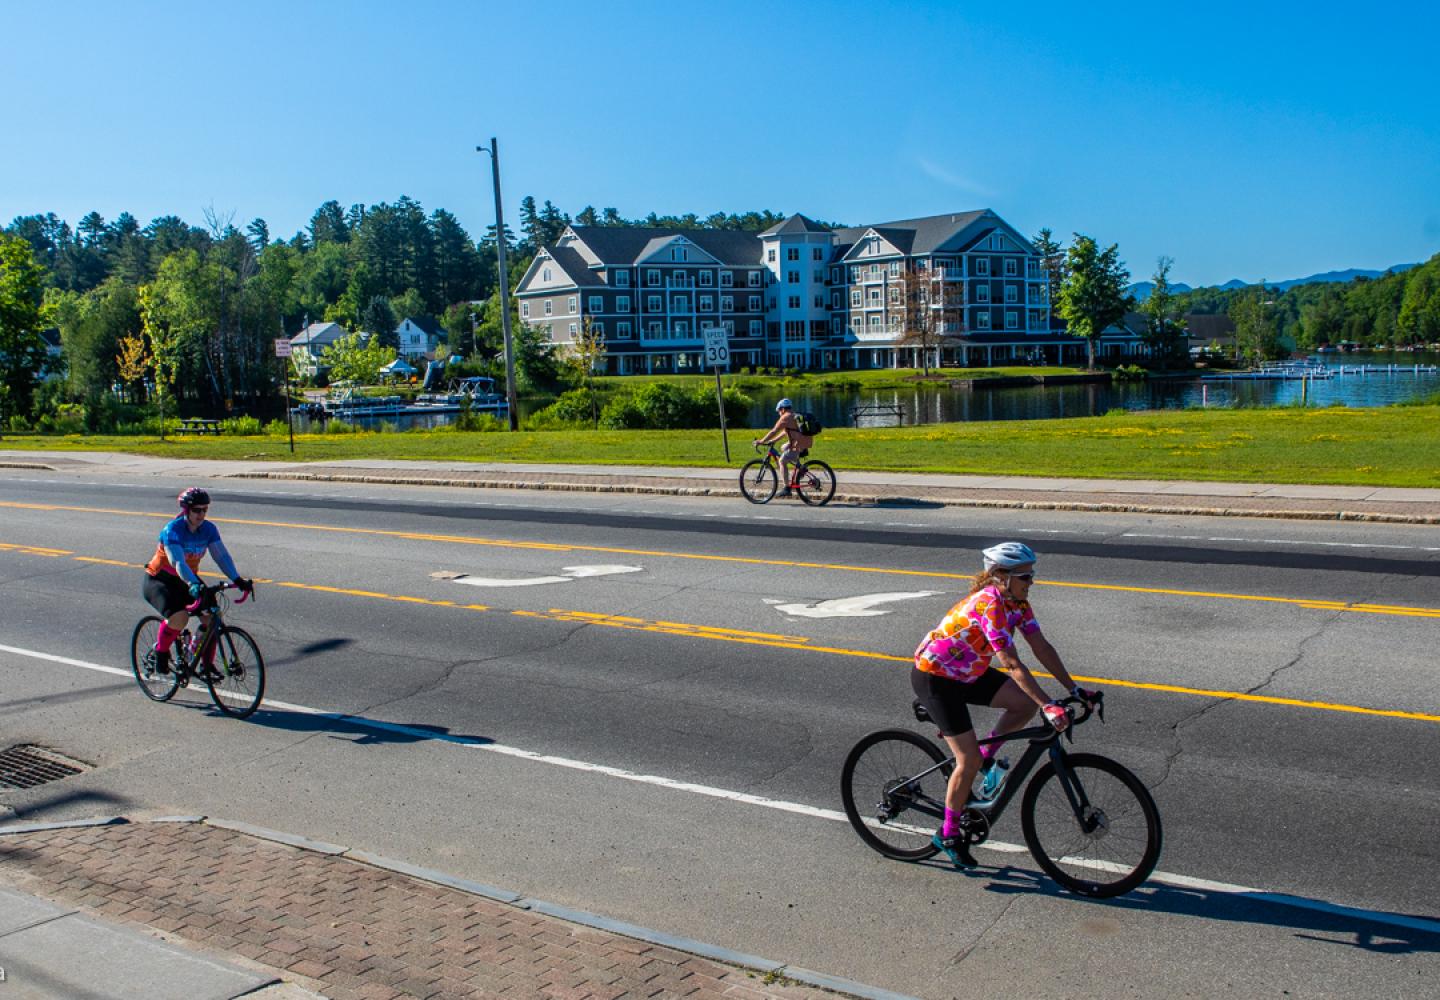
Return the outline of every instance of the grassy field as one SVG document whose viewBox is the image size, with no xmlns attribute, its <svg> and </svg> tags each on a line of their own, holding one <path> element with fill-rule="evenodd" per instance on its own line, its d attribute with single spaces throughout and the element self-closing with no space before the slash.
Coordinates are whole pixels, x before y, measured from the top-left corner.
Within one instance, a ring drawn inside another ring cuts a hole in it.
<svg viewBox="0 0 1440 1000">
<path fill-rule="evenodd" d="M 1114 413 L 1103 417 L 1029 421 L 942 424 L 876 429 L 827 428 L 814 451 L 841 471 L 853 469 L 980 474 L 1440 487 L 1440 405 L 1375 408 L 1204 410 Z M 724 464 L 719 431 L 596 431 L 463 433 L 440 429 L 426 432 L 308 435 L 297 437 L 293 459 L 285 437 L 142 438 L 138 437 L 7 435 L 0 442 L 2 449 L 102 450 L 184 458 L 326 461 L 369 458 L 454 461 L 719 466 Z M 752 430 L 735 430 L 730 436 L 732 466 L 749 459 Z"/>
</svg>

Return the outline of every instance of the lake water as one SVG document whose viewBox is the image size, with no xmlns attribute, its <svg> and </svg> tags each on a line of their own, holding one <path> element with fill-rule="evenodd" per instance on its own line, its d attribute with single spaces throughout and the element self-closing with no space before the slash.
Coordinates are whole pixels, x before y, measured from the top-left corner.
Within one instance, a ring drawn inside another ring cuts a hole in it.
<svg viewBox="0 0 1440 1000">
<path fill-rule="evenodd" d="M 1254 407 L 1297 404 L 1304 392 L 1307 405 L 1381 406 L 1422 398 L 1440 391 L 1440 375 L 1399 370 L 1394 372 L 1338 375 L 1329 379 L 1307 381 L 1204 381 L 1195 379 L 1024 387 L 988 390 L 925 386 L 898 390 L 847 392 L 792 390 L 787 394 L 800 410 L 813 412 L 826 427 L 852 426 L 850 409 L 857 405 L 885 405 L 903 408 L 903 424 L 1059 418 L 1102 415 L 1114 409 L 1145 410 L 1214 407 Z M 1315 355 L 1311 359 L 1326 366 L 1393 365 L 1404 367 L 1440 364 L 1440 351 Z M 452 413 L 408 417 L 364 418 L 356 421 L 361 427 L 377 427 L 383 419 L 403 429 L 443 426 L 455 419 Z M 755 403 L 748 420 L 751 428 L 773 424 L 775 404 L 783 395 L 778 391 L 753 395 Z M 894 426 L 894 416 L 861 417 L 860 426 Z M 521 421 L 538 406 L 532 401 L 520 400 Z M 298 418 L 297 432 L 310 425 Z"/>
</svg>

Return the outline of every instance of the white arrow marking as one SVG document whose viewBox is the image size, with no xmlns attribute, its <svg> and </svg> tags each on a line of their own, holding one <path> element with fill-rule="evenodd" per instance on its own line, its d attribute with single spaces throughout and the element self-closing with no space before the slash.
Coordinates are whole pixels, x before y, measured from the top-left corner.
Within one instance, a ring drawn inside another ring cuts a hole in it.
<svg viewBox="0 0 1440 1000">
<path fill-rule="evenodd" d="M 452 582 L 483 587 L 519 587 L 569 582 L 575 579 L 636 572 L 642 571 L 641 567 L 620 565 L 565 566 L 562 570 L 563 575 L 507 579 L 488 578 L 459 574 L 449 577 Z"/>
<path fill-rule="evenodd" d="M 796 603 L 784 604 L 766 600 L 779 611 L 789 616 L 808 618 L 863 617 L 876 616 L 890 613 L 889 609 L 875 609 L 873 605 L 890 602 L 934 596 L 942 592 L 923 591 L 919 592 L 892 592 L 835 599 L 809 604 Z"/>
</svg>

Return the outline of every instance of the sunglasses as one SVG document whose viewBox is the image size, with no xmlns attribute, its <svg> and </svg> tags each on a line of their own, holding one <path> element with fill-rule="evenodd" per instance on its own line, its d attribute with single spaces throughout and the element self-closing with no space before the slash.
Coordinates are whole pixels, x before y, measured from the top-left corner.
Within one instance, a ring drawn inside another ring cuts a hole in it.
<svg viewBox="0 0 1440 1000">
<path fill-rule="evenodd" d="M 206 506 L 193 506 L 186 509 L 190 512 L 202 513 L 208 513 L 208 505 Z"/>
<path fill-rule="evenodd" d="M 1027 582 L 1033 582 L 1035 575 L 1032 571 L 1028 573 L 1014 573 L 1010 574 L 1011 578 Z"/>
</svg>

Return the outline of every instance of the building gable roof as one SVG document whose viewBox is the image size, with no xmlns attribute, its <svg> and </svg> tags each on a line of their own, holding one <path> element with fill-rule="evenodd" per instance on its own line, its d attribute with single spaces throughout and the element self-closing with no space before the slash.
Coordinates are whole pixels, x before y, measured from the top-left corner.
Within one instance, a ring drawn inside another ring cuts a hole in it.
<svg viewBox="0 0 1440 1000">
<path fill-rule="evenodd" d="M 758 266 L 761 262 L 761 243 L 755 233 L 726 230 L 688 230 L 636 227 L 572 226 L 571 230 L 603 267 L 634 267 L 653 240 L 671 238 L 682 235 L 724 265 L 739 266 Z"/>
<path fill-rule="evenodd" d="M 408 316 L 403 319 L 400 325 L 402 327 L 406 321 L 418 328 L 429 336 L 438 338 L 444 336 L 444 332 L 435 318 L 427 315 Z"/>
<path fill-rule="evenodd" d="M 807 233 L 817 233 L 828 234 L 832 231 L 804 215 L 796 212 L 780 223 L 760 233 L 761 237 Z"/>
<path fill-rule="evenodd" d="M 884 234 L 895 232 L 909 232 L 910 245 L 904 252 L 915 255 L 929 254 L 945 246 L 957 236 L 987 216 L 999 221 L 989 209 L 886 222 L 864 227 L 853 227 L 836 230 L 837 241 L 841 244 L 853 244 L 871 230 Z M 892 242 L 896 241 L 891 236 L 885 235 Z"/>
<path fill-rule="evenodd" d="M 308 347 L 315 346 L 327 346 L 346 335 L 346 330 L 338 324 L 333 322 L 312 323 L 290 340 L 292 346 Z"/>
</svg>

